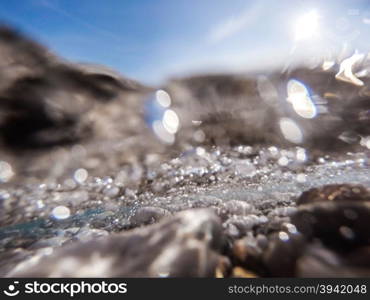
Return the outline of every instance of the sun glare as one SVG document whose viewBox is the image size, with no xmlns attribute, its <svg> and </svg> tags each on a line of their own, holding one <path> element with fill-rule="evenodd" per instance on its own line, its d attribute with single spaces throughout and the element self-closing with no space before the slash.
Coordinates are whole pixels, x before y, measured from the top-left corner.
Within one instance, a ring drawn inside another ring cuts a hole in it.
<svg viewBox="0 0 370 300">
<path fill-rule="evenodd" d="M 299 17 L 295 24 L 294 28 L 295 32 L 295 39 L 298 40 L 302 41 L 303 40 L 307 40 L 312 38 L 318 34 L 319 24 L 319 16 L 317 12 L 318 11 L 313 10 Z"/>
</svg>

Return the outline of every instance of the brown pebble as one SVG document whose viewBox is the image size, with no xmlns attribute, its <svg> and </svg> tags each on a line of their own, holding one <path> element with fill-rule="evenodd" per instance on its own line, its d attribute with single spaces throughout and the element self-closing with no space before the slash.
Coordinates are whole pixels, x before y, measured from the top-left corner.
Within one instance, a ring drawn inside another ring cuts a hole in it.
<svg viewBox="0 0 370 300">
<path fill-rule="evenodd" d="M 317 188 L 313 188 L 307 191 L 303 192 L 297 200 L 297 205 L 301 205 L 306 204 L 319 202 L 332 201 L 338 202 L 339 201 L 370 201 L 370 193 L 368 189 L 361 185 L 345 184 L 330 184 L 332 185 L 327 185 Z"/>
<path fill-rule="evenodd" d="M 342 201 L 340 202 L 324 202 L 304 205 L 300 206 L 297 212 L 292 216 L 291 220 L 298 230 L 308 238 L 319 238 L 323 243 L 336 249 L 345 250 L 349 250 L 355 247 L 369 245 L 370 241 L 369 229 L 370 227 L 370 202 L 358 202 Z"/>
<path fill-rule="evenodd" d="M 218 278 L 223 278 L 227 277 L 230 272 L 231 267 L 231 263 L 229 258 L 225 256 L 220 256 L 218 265 L 217 266 L 215 270 L 215 277 Z"/>
<path fill-rule="evenodd" d="M 238 266 L 238 267 L 233 268 L 232 275 L 232 277 L 237 278 L 258 278 L 258 275 L 250 271 Z"/>
</svg>

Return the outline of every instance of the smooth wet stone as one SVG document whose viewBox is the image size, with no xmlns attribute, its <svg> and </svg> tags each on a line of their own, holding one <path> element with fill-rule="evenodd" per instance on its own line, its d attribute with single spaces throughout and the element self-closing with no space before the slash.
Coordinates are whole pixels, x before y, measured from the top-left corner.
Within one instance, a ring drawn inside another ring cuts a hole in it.
<svg viewBox="0 0 370 300">
<path fill-rule="evenodd" d="M 317 188 L 313 188 L 307 191 L 303 192 L 297 200 L 297 205 L 301 205 L 306 204 L 319 202 L 332 201 L 336 202 L 341 201 L 370 201 L 370 191 L 362 185 L 346 184 L 330 184 L 332 185 L 327 185 Z"/>
<path fill-rule="evenodd" d="M 220 199 L 214 196 L 199 196 L 201 197 L 197 197 L 197 199 L 192 201 L 191 203 L 191 207 L 194 208 L 199 208 L 216 207 L 222 205 L 223 201 Z"/>
<path fill-rule="evenodd" d="M 243 216 L 254 213 L 254 209 L 252 205 L 244 201 L 236 200 L 229 200 L 218 205 L 217 209 L 217 213 L 222 219 L 226 219 L 228 216 L 233 215 Z"/>
<path fill-rule="evenodd" d="M 369 269 L 369 274 L 370 272 L 370 245 L 356 248 L 345 256 L 347 263 L 352 265 L 355 266 Z"/>
<path fill-rule="evenodd" d="M 130 218 L 130 225 L 134 227 L 156 223 L 157 222 L 164 217 L 169 216 L 172 214 L 167 210 L 162 208 L 156 207 L 140 207 L 142 208 L 138 208 Z"/>
<path fill-rule="evenodd" d="M 370 276 L 370 270 L 369 266 L 352 264 L 342 256 L 335 252 L 318 244 L 313 244 L 308 246 L 302 256 L 297 260 L 296 269 L 296 277 L 328 277 L 332 278 L 337 277 L 366 277 Z"/>
<path fill-rule="evenodd" d="M 27 277 L 205 277 L 213 277 L 221 257 L 218 253 L 223 245 L 223 236 L 219 219 L 210 210 L 202 209 L 184 211 L 160 223 L 121 234 L 117 234 L 86 242 L 72 244 L 57 250 L 51 255 L 40 260 L 37 267 L 26 264 L 26 268 L 17 267 L 6 276 Z"/>
<path fill-rule="evenodd" d="M 230 260 L 227 256 L 220 256 L 218 265 L 216 268 L 215 273 L 215 277 L 217 278 L 221 278 L 228 277 L 232 266 L 232 264 Z"/>
<path fill-rule="evenodd" d="M 265 271 L 265 267 L 263 266 L 262 255 L 265 249 L 261 247 L 259 239 L 262 238 L 248 236 L 241 239 L 235 241 L 232 248 L 232 256 L 236 264 L 244 267 L 249 270 L 251 270 L 259 274 L 263 274 Z"/>
<path fill-rule="evenodd" d="M 323 202 L 300 206 L 297 212 L 291 218 L 292 222 L 297 228 L 301 232 L 308 238 L 319 238 L 322 242 L 339 250 L 345 250 L 357 246 L 370 245 L 370 236 L 369 232 L 370 224 L 370 202 L 357 202 L 341 201 L 339 202 Z"/>
<path fill-rule="evenodd" d="M 248 215 L 241 215 L 243 216 L 236 215 L 232 215 L 223 223 L 224 227 L 229 228 L 236 228 L 235 234 L 233 234 L 234 239 L 235 238 L 239 238 L 246 235 L 247 233 L 252 231 L 255 227 L 265 223 L 269 220 L 264 216 L 259 216 L 252 214 Z"/>
<path fill-rule="evenodd" d="M 277 233 L 272 235 L 268 248 L 263 254 L 263 261 L 264 265 L 267 270 L 267 276 L 278 277 L 293 277 L 295 273 L 296 260 L 300 257 L 306 246 L 306 240 L 300 233 L 293 234 L 282 231 Z"/>
<path fill-rule="evenodd" d="M 248 270 L 241 267 L 235 267 L 232 271 L 232 277 L 235 278 L 255 278 L 259 277 L 258 275 Z"/>
<path fill-rule="evenodd" d="M 7 273 L 11 272 L 14 268 L 14 266 L 21 263 L 26 260 L 30 260 L 29 259 L 32 253 L 28 251 L 21 248 L 16 248 L 6 252 L 0 253 L 0 276 L 1 278 L 5 277 Z"/>
<path fill-rule="evenodd" d="M 297 210 L 297 208 L 295 207 L 289 206 L 287 207 L 279 207 L 275 209 L 274 209 L 268 213 L 268 216 L 271 217 L 277 216 L 278 217 L 285 217 L 290 216 L 296 212 Z"/>
</svg>

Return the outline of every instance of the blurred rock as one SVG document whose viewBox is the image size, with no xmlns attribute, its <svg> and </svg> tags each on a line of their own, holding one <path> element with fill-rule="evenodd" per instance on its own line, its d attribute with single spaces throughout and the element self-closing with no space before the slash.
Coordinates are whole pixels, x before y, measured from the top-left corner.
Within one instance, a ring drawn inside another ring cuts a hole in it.
<svg viewBox="0 0 370 300">
<path fill-rule="evenodd" d="M 6 276 L 17 277 L 170 277 L 213 277 L 220 259 L 219 252 L 223 244 L 220 221 L 210 210 L 189 210 L 178 214 L 171 218 L 160 223 L 118 235 L 113 235 L 82 243 L 76 243 L 62 248 L 56 251 L 51 256 L 41 259 L 36 268 L 28 264 L 19 265 Z"/>
<path fill-rule="evenodd" d="M 331 278 L 338 277 L 366 277 L 370 276 L 370 270 L 367 266 L 354 265 L 350 264 L 342 257 L 336 253 L 328 249 L 316 244 L 315 244 L 308 247 L 305 252 L 297 261 L 297 270 L 296 277 L 311 277 L 315 278 L 322 277 L 327 277 Z"/>
<path fill-rule="evenodd" d="M 339 201 L 337 202 L 321 202 L 313 204 L 305 205 L 300 206 L 296 214 L 292 215 L 292 222 L 297 228 L 302 233 L 309 238 L 315 237 L 320 239 L 324 243 L 340 250 L 344 250 L 355 246 L 370 245 L 370 239 L 369 231 L 370 223 L 370 202 L 359 202 Z"/>
<path fill-rule="evenodd" d="M 134 214 L 130 217 L 130 224 L 134 227 L 140 226 L 142 225 L 146 225 L 158 222 L 161 219 L 166 216 L 170 216 L 171 214 L 169 211 L 161 208 L 155 207 L 141 207 L 136 210 Z"/>
<path fill-rule="evenodd" d="M 303 192 L 297 200 L 297 204 L 299 205 L 318 202 L 331 201 L 370 201 L 370 191 L 365 187 L 360 185 L 342 184 L 333 184 L 329 185 L 326 185 L 322 187 L 310 189 L 310 190 Z"/>
<path fill-rule="evenodd" d="M 296 270 L 296 261 L 302 254 L 305 249 L 306 245 L 306 240 L 301 234 L 297 233 L 293 234 L 281 231 L 272 236 L 267 250 L 263 253 L 263 261 L 266 268 L 267 268 L 268 276 L 277 277 L 291 277 L 295 276 Z"/>
</svg>

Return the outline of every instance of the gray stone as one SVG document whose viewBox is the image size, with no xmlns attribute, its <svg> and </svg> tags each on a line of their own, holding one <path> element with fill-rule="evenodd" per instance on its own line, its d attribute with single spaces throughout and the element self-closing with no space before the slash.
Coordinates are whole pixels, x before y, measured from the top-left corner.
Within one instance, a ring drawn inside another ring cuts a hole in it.
<svg viewBox="0 0 370 300">
<path fill-rule="evenodd" d="M 50 256 L 44 257 L 37 261 L 37 266 L 24 263 L 13 269 L 7 276 L 16 277 L 142 277 L 213 277 L 221 257 L 218 253 L 223 245 L 223 238 L 220 221 L 211 210 L 191 210 L 182 212 L 160 223 L 121 234 L 117 234 L 83 243 L 76 243 L 57 250 Z"/>
</svg>

